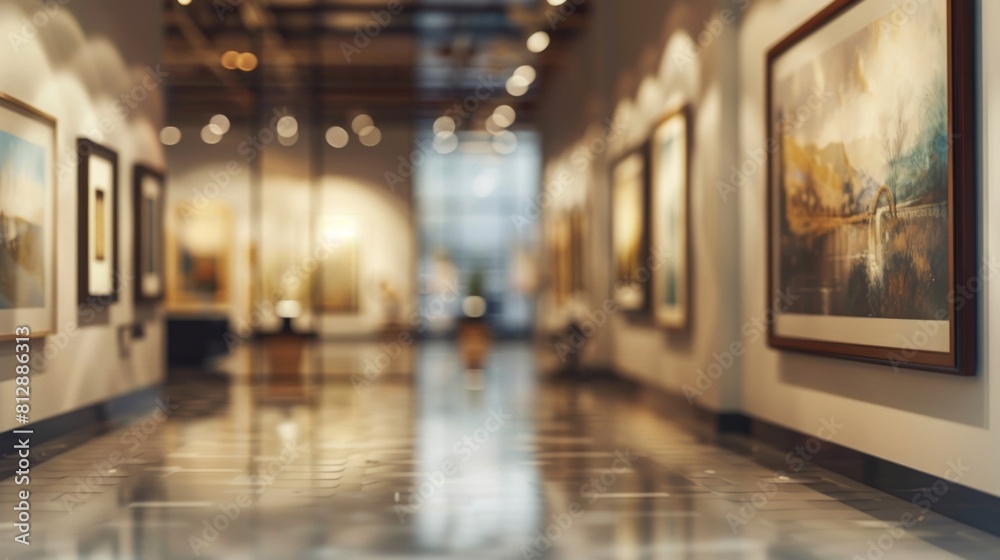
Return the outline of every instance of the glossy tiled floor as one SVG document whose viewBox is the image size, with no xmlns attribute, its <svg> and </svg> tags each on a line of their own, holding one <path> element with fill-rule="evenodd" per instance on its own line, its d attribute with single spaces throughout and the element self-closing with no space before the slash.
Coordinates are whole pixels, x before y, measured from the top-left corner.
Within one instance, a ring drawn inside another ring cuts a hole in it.
<svg viewBox="0 0 1000 560">
<path fill-rule="evenodd" d="M 702 441 L 657 414 L 617 385 L 538 382 L 531 350 L 518 344 L 499 347 L 483 373 L 464 372 L 450 347 L 434 345 L 417 351 L 412 383 L 393 378 L 334 376 L 297 386 L 211 380 L 168 386 L 167 411 L 146 415 L 32 469 L 32 546 L 12 545 L 14 529 L 6 520 L 13 507 L 13 480 L 0 481 L 0 558 L 171 558 L 268 559 L 328 558 L 525 559 L 887 559 L 998 558 L 1000 540 L 933 514 L 921 515 L 913 528 L 902 533 L 887 525 L 917 507 L 811 467 L 785 478 L 739 454 Z M 323 354 L 345 351 L 330 346 Z"/>
</svg>

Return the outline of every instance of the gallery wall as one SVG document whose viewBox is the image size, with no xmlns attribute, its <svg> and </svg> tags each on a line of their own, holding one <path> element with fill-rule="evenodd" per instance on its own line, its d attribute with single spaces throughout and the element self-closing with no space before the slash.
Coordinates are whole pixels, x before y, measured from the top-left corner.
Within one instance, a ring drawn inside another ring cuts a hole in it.
<svg viewBox="0 0 1000 560">
<path fill-rule="evenodd" d="M 688 330 L 668 331 L 654 326 L 651 320 L 634 319 L 617 312 L 590 336 L 583 351 L 590 365 L 610 367 L 633 379 L 687 396 L 692 403 L 713 410 L 732 410 L 738 406 L 739 362 L 726 358 L 730 345 L 739 339 L 736 315 L 738 286 L 736 203 L 719 197 L 714 187 L 734 160 L 736 140 L 731 130 L 737 104 L 734 57 L 736 26 L 720 23 L 704 35 L 706 23 L 719 16 L 710 2 L 680 3 L 627 0 L 613 4 L 590 3 L 593 15 L 566 65 L 549 77 L 542 113 L 545 161 L 544 190 L 556 194 L 543 213 L 550 223 L 552 215 L 584 200 L 589 212 L 588 289 L 569 305 L 557 306 L 548 298 L 541 328 L 553 329 L 570 318 L 584 320 L 609 302 L 611 281 L 610 211 L 610 167 L 621 157 L 643 146 L 655 124 L 667 114 L 689 103 L 694 140 L 690 155 L 690 237 L 692 305 Z M 705 378 L 704 370 L 719 357 L 726 374 L 717 379 Z"/>
<path fill-rule="evenodd" d="M 205 115 L 203 120 L 175 124 L 182 130 L 182 141 L 165 149 L 173 175 L 170 186 L 167 211 L 175 216 L 169 228 L 170 236 L 184 230 L 178 212 L 218 205 L 228 208 L 234 218 L 234 236 L 228 264 L 231 296 L 222 306 L 167 307 L 171 316 L 225 316 L 233 328 L 243 332 L 246 326 L 264 330 L 277 328 L 279 321 L 271 308 L 254 304 L 251 289 L 263 289 L 267 300 L 273 294 L 302 303 L 302 314 L 295 322 L 297 329 L 317 329 L 321 335 L 331 337 L 369 337 L 383 328 L 388 311 L 379 286 L 385 283 L 403 297 L 401 312 L 411 312 L 416 249 L 411 212 L 411 177 L 400 175 L 401 182 L 387 182 L 386 172 L 398 174 L 399 160 L 411 152 L 413 133 L 410 127 L 382 126 L 382 140 L 377 146 L 363 146 L 355 135 L 345 148 L 335 149 L 322 141 L 321 179 L 317 185 L 311 181 L 311 129 L 301 117 L 297 142 L 286 146 L 275 140 L 261 143 L 261 149 L 247 150 L 248 126 L 232 114 L 232 128 L 217 144 L 205 144 L 199 134 L 211 115 Z M 325 282 L 320 273 L 325 258 L 318 247 L 323 217 L 347 217 L 357 225 L 357 271 L 358 303 L 356 312 L 311 313 L 308 303 L 313 283 Z M 251 173 L 260 173 L 260 195 L 253 194 Z M 262 277 L 264 286 L 250 286 Z"/>
<path fill-rule="evenodd" d="M 679 97 L 692 103 L 695 117 L 691 222 L 695 309 L 687 339 L 618 317 L 598 332 L 588 344 L 587 363 L 612 367 L 628 377 L 684 396 L 712 363 L 730 363 L 723 350 L 735 340 L 746 348 L 696 402 L 710 409 L 741 413 L 807 434 L 816 434 L 826 421 L 843 425 L 832 438 L 836 443 L 940 477 L 955 463 L 972 467 L 960 483 L 999 496 L 1000 483 L 990 466 L 1000 461 L 1000 429 L 990 421 L 1000 415 L 1000 384 L 990 382 L 997 373 L 989 352 L 1000 341 L 989 321 L 1000 305 L 1000 296 L 990 290 L 988 278 L 980 294 L 980 369 L 972 379 L 775 351 L 767 346 L 765 333 L 756 325 L 766 325 L 765 172 L 749 173 L 734 193 L 717 186 L 731 183 L 732 168 L 752 159 L 765 145 L 765 56 L 770 47 L 828 4 L 828 0 L 719 0 L 714 9 L 693 15 L 691 3 L 618 2 L 613 11 L 596 3 L 594 17 L 567 67 L 551 76 L 544 106 L 546 180 L 552 182 L 561 168 L 570 170 L 574 178 L 566 193 L 591 200 L 590 259 L 587 269 L 601 279 L 590 286 L 581 309 L 564 311 L 565 316 L 596 308 L 608 297 L 611 256 L 608 218 L 609 166 L 614 157 L 643 137 L 664 107 Z M 980 255 L 984 262 L 995 262 L 1000 226 L 995 225 L 1000 203 L 988 194 L 994 180 L 989 156 L 1000 121 L 987 105 L 1000 100 L 999 41 L 984 31 L 1000 21 L 1000 6 L 976 1 L 980 17 L 981 122 Z M 587 148 L 615 111 L 639 113 L 624 131 L 624 140 L 585 165 L 574 165 L 573 151 Z M 670 62 L 672 45 L 694 38 L 697 56 L 690 66 L 657 72 L 657 61 Z M 645 76 L 659 76 L 663 89 L 657 92 L 637 86 Z M 730 24 L 718 24 L 726 10 L 738 17 Z M 558 196 L 544 214 L 556 212 L 563 203 Z M 585 85 L 598 87 L 594 94 L 580 98 Z"/>
<path fill-rule="evenodd" d="M 0 91 L 57 118 L 55 222 L 56 333 L 32 342 L 31 353 L 36 356 L 32 376 L 31 421 L 36 422 L 157 384 L 164 376 L 164 339 L 161 304 L 134 304 L 132 287 L 124 286 L 118 302 L 96 313 L 81 312 L 77 303 L 77 201 L 76 139 L 87 138 L 111 148 L 118 153 L 119 268 L 128 275 L 133 269 L 132 165 L 139 162 L 161 169 L 165 163 L 157 135 L 162 123 L 162 74 L 156 74 L 162 50 L 162 22 L 158 4 L 116 0 L 40 3 L 27 0 L 11 0 L 0 3 L 0 49 L 4 63 L 0 69 Z M 0 392 L 14 394 L 13 345 L 5 345 L 0 354 Z M 12 415 L 0 418 L 0 432 L 17 428 Z M 129 324 L 141 323 L 145 335 L 133 338 Z"/>
</svg>

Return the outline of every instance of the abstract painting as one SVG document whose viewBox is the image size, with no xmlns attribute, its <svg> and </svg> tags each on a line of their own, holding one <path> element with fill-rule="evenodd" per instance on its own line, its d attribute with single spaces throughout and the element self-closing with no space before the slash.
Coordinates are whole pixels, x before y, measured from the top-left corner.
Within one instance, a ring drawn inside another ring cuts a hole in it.
<svg viewBox="0 0 1000 560">
<path fill-rule="evenodd" d="M 654 314 L 657 324 L 666 328 L 681 329 L 687 327 L 689 302 L 688 295 L 689 262 L 688 257 L 688 124 L 689 112 L 686 108 L 666 116 L 654 129 L 650 143 L 651 225 L 651 257 L 657 260 L 653 267 L 653 300 Z"/>
<path fill-rule="evenodd" d="M 143 165 L 136 165 L 134 169 L 134 233 L 135 299 L 141 301 L 155 301 L 163 298 L 165 286 L 164 261 L 164 220 L 165 179 L 163 174 Z"/>
<path fill-rule="evenodd" d="M 117 241 L 118 160 L 116 152 L 86 139 L 77 139 L 79 216 L 78 221 L 78 302 L 85 303 L 94 300 L 104 305 L 117 301 L 119 284 Z"/>
<path fill-rule="evenodd" d="M 208 202 L 194 209 L 187 203 L 179 205 L 174 215 L 173 234 L 168 240 L 167 283 L 167 308 L 180 311 L 223 310 L 230 302 L 230 263 L 232 258 L 234 225 L 231 208 L 222 202 Z"/>
<path fill-rule="evenodd" d="M 642 151 L 636 151 L 618 161 L 612 171 L 612 238 L 614 265 L 612 297 L 622 310 L 628 312 L 646 312 L 649 306 L 649 272 L 645 267 L 646 255 L 648 248 L 648 232 L 646 215 L 647 203 L 647 179 L 646 164 Z"/>
<path fill-rule="evenodd" d="M 19 325 L 29 326 L 33 336 L 51 333 L 55 329 L 54 207 L 55 199 L 54 164 L 56 123 L 54 119 L 18 100 L 0 94 L 0 338 L 11 338 Z"/>
<path fill-rule="evenodd" d="M 353 215 L 326 215 L 319 218 L 318 225 L 319 229 L 318 236 L 325 256 L 321 263 L 321 280 L 317 297 L 321 311 L 329 314 L 356 315 L 360 310 L 359 278 L 360 224 L 358 217 Z"/>
<path fill-rule="evenodd" d="M 974 373 L 973 304 L 956 302 L 956 284 L 971 279 L 976 216 L 970 212 L 975 187 L 970 168 L 973 157 L 970 111 L 971 75 L 969 61 L 971 29 L 967 3 L 944 0 L 926 0 L 902 7 L 889 0 L 843 0 L 833 4 L 769 53 L 770 253 L 770 289 L 774 314 L 770 339 L 773 346 L 951 373 Z"/>
</svg>

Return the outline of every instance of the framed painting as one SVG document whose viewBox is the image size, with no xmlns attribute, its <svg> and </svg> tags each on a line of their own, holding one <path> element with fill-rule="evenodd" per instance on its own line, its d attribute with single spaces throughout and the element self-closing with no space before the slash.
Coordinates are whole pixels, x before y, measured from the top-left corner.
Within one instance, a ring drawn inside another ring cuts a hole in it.
<svg viewBox="0 0 1000 560">
<path fill-rule="evenodd" d="M 134 230 L 133 234 L 134 250 L 134 296 L 137 301 L 157 301 L 163 298 L 165 290 L 164 255 L 164 220 L 165 174 L 138 163 L 134 168 L 133 179 Z"/>
<path fill-rule="evenodd" d="M 768 54 L 769 260 L 770 345 L 776 348 L 821 354 L 905 368 L 964 375 L 976 374 L 976 292 L 983 286 L 976 270 L 976 196 L 973 19 L 970 1 L 927 0 L 900 7 L 891 0 L 838 0 L 772 49 Z"/>
<path fill-rule="evenodd" d="M 318 222 L 320 243 L 325 249 L 326 258 L 322 259 L 320 267 L 320 279 L 316 300 L 319 304 L 320 311 L 328 314 L 355 315 L 360 312 L 359 262 L 360 254 L 360 223 L 358 217 L 353 215 L 327 215 L 320 217 Z"/>
<path fill-rule="evenodd" d="M 55 183 L 56 119 L 18 100 L 0 93 L 0 339 L 12 339 L 18 326 L 29 326 L 32 337 L 50 334 L 55 331 Z"/>
<path fill-rule="evenodd" d="M 113 150 L 82 138 L 77 140 L 78 172 L 78 303 L 86 303 L 97 297 L 104 303 L 117 302 L 119 285 L 118 264 L 118 157 Z"/>
<path fill-rule="evenodd" d="M 562 306 L 569 302 L 573 294 L 574 277 L 572 215 L 563 210 L 553 213 L 550 225 L 550 258 L 552 274 L 551 279 L 555 302 L 557 306 Z"/>
<path fill-rule="evenodd" d="M 231 208 L 224 203 L 212 202 L 192 212 L 188 203 L 177 205 L 174 217 L 173 235 L 168 237 L 167 282 L 166 300 L 168 309 L 176 311 L 224 310 L 230 301 L 230 265 L 233 253 L 233 241 L 234 225 Z"/>
<path fill-rule="evenodd" d="M 613 254 L 612 298 L 624 312 L 632 314 L 644 314 L 649 311 L 650 297 L 649 271 L 645 266 L 649 247 L 647 211 L 648 207 L 648 175 L 643 149 L 628 154 L 613 165 L 611 186 L 612 226 L 611 235 Z"/>
<path fill-rule="evenodd" d="M 652 267 L 652 282 L 653 314 L 658 325 L 671 329 L 683 329 L 687 327 L 689 311 L 689 240 L 688 236 L 689 198 L 689 108 L 686 107 L 667 116 L 654 128 L 650 142 L 651 228 L 651 257 L 662 260 Z"/>
</svg>

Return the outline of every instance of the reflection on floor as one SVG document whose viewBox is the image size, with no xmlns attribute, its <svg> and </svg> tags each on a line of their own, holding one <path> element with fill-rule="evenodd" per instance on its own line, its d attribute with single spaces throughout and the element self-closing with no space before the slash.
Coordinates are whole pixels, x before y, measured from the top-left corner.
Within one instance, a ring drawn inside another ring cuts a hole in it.
<svg viewBox="0 0 1000 560">
<path fill-rule="evenodd" d="M 631 392 L 615 385 L 542 382 L 535 377 L 533 351 L 512 343 L 497 348 L 484 372 L 464 372 L 451 346 L 431 345 L 418 349 L 412 381 L 367 377 L 307 379 L 301 387 L 204 379 L 171 385 L 162 409 L 32 469 L 32 546 L 13 545 L 14 527 L 0 524 L 0 558 L 337 558 L 526 559 L 692 559 L 996 558 L 1000 540 L 930 513 L 905 533 L 888 527 L 916 507 L 810 466 L 785 479 L 742 455 L 702 441 L 639 403 Z M 13 479 L 0 481 L 0 511 L 11 513 L 14 502 Z"/>
</svg>

